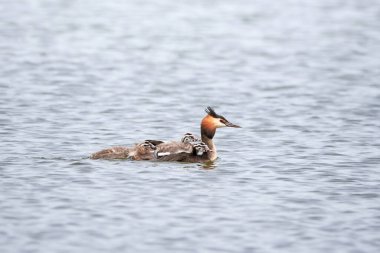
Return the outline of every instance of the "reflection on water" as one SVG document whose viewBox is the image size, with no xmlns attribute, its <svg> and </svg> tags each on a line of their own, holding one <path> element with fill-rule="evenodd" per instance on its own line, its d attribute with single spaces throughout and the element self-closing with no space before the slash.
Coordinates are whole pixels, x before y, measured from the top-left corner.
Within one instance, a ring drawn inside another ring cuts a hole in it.
<svg viewBox="0 0 380 253">
<path fill-rule="evenodd" d="M 1 1 L 0 6 L 0 159 L 0 249 L 1 253 L 16 252 L 277 252 L 379 252 L 380 130 L 380 28 L 380 6 L 375 0 L 355 1 L 330 0 L 314 1 L 289 0 L 279 1 L 152 1 Z M 145 139 L 177 139 L 187 132 L 198 133 L 200 121 L 208 104 L 243 128 L 238 131 L 223 128 L 217 131 L 215 139 L 220 158 L 213 164 L 197 164 L 86 160 L 90 153 L 112 145 L 129 145 Z"/>
<path fill-rule="evenodd" d="M 201 165 L 203 169 L 208 170 L 215 169 L 217 166 L 217 162 L 213 161 L 209 161 L 207 162 L 206 162 Z"/>
</svg>

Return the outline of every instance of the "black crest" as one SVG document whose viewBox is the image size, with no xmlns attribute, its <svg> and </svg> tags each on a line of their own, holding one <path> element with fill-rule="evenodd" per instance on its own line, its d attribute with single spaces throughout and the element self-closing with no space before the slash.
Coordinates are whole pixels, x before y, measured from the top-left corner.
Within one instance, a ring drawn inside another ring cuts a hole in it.
<svg viewBox="0 0 380 253">
<path fill-rule="evenodd" d="M 211 116 L 215 118 L 221 118 L 221 116 L 216 113 L 212 107 L 208 106 L 205 110 L 206 113 Z"/>
<path fill-rule="evenodd" d="M 208 106 L 205 110 L 206 113 L 211 116 L 215 118 L 220 118 L 227 121 L 223 116 L 216 113 L 212 107 Z"/>
</svg>

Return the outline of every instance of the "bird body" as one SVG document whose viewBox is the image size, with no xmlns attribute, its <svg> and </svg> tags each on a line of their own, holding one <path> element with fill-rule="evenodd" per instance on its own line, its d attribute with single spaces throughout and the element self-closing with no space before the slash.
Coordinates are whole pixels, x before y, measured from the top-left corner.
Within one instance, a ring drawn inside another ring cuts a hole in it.
<svg viewBox="0 0 380 253">
<path fill-rule="evenodd" d="M 217 157 L 217 151 L 213 139 L 216 132 L 216 128 L 225 127 L 229 127 L 240 128 L 240 127 L 229 122 L 223 116 L 216 114 L 214 110 L 210 107 L 206 107 L 206 111 L 207 115 L 202 119 L 201 126 L 201 138 L 190 133 L 186 133 L 181 139 L 180 141 L 171 141 L 167 142 L 156 140 L 146 140 L 130 148 L 126 147 L 113 147 L 96 152 L 89 157 L 92 159 L 122 159 L 141 160 L 164 161 L 191 162 L 201 162 L 214 161 Z"/>
</svg>

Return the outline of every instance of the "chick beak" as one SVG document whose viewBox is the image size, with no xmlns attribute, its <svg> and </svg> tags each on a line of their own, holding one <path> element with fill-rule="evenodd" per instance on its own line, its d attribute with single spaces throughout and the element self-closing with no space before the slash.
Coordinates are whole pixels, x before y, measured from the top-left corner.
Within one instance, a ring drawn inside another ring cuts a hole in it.
<svg viewBox="0 0 380 253">
<path fill-rule="evenodd" d="M 228 127 L 238 128 L 242 128 L 240 126 L 233 124 L 229 122 L 227 122 L 224 124 Z"/>
</svg>

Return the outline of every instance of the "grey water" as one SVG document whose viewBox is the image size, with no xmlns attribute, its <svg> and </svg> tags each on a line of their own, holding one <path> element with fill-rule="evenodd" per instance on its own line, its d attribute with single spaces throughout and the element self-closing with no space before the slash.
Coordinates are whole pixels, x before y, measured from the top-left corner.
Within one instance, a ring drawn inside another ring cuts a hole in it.
<svg viewBox="0 0 380 253">
<path fill-rule="evenodd" d="M 0 7 L 0 253 L 39 252 L 372 252 L 380 252 L 380 2 L 376 0 L 267 1 L 263 0 L 145 1 L 1 0 Z M 87 158 L 92 152 L 114 145 L 131 145 L 145 139 L 179 139 L 186 132 L 199 133 L 199 123 L 208 105 L 243 129 L 218 129 L 215 137 L 219 158 L 211 165 L 197 164 L 91 160 Z"/>
</svg>

